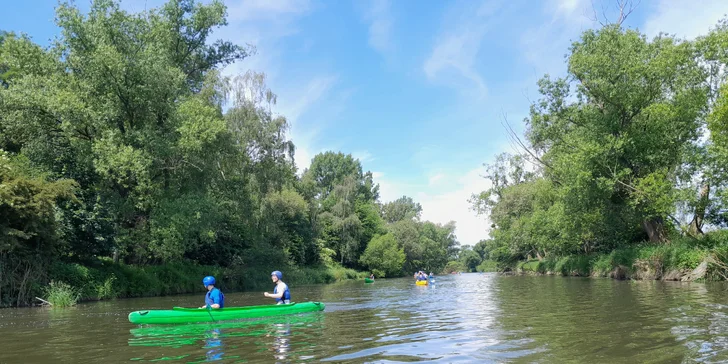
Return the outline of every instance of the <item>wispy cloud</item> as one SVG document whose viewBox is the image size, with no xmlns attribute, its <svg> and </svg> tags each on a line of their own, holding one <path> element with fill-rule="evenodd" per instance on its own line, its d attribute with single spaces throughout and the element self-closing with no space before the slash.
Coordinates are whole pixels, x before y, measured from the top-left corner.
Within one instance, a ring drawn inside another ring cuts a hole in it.
<svg viewBox="0 0 728 364">
<path fill-rule="evenodd" d="M 423 64 L 423 70 L 430 81 L 453 80 L 452 74 L 466 81 L 465 84 L 456 81 L 455 87 L 464 87 L 477 90 L 481 97 L 487 93 L 486 83 L 476 68 L 477 58 L 481 50 L 483 39 L 489 27 L 489 20 L 501 7 L 502 1 L 491 0 L 477 4 L 469 2 L 464 3 L 445 16 L 444 22 L 445 28 L 438 37 L 429 56 Z"/>
<path fill-rule="evenodd" d="M 286 117 L 291 126 L 289 134 L 295 145 L 295 161 L 300 173 L 308 167 L 313 156 L 322 150 L 318 147 L 321 130 L 325 127 L 325 114 L 330 115 L 340 111 L 348 93 L 344 92 L 335 95 L 332 91 L 338 84 L 338 76 L 325 69 L 314 67 L 299 67 L 294 74 L 288 73 L 286 40 L 293 36 L 300 36 L 299 22 L 303 18 L 309 16 L 317 10 L 316 4 L 309 0 L 228 0 L 229 26 L 222 29 L 222 37 L 233 40 L 239 44 L 251 44 L 257 48 L 256 54 L 226 69 L 225 74 L 237 74 L 252 70 L 265 73 L 268 77 L 268 85 L 278 96 L 278 102 L 274 109 L 275 112 Z M 307 118 L 306 114 L 317 105 L 331 105 L 326 112 L 318 113 L 316 119 Z M 302 37 L 302 43 L 306 42 L 308 38 Z"/>
<path fill-rule="evenodd" d="M 533 68 L 534 73 L 530 83 L 535 78 L 540 78 L 546 73 L 558 75 L 566 71 L 564 56 L 567 52 L 572 41 L 577 39 L 581 32 L 599 24 L 593 20 L 594 9 L 590 0 L 551 0 L 544 3 L 542 10 L 544 16 L 542 22 L 526 29 L 521 35 L 521 50 L 525 59 Z"/>
<path fill-rule="evenodd" d="M 366 162 L 373 161 L 373 155 L 369 152 L 365 150 L 363 151 L 355 151 L 351 153 L 353 157 L 353 158 L 358 159 L 361 163 Z"/>
<path fill-rule="evenodd" d="M 374 0 L 364 13 L 364 20 L 370 24 L 368 29 L 369 35 L 368 43 L 371 47 L 380 53 L 385 54 L 393 50 L 393 46 L 391 38 L 391 33 L 394 20 L 391 11 L 391 4 L 390 0 Z"/>
<path fill-rule="evenodd" d="M 445 176 L 444 174 L 440 173 L 433 175 L 428 180 L 430 186 L 433 186 L 438 184 Z"/>
<path fill-rule="evenodd" d="M 300 173 L 310 165 L 311 160 L 316 153 L 321 152 L 316 147 L 321 130 L 325 125 L 318 123 L 304 123 L 301 117 L 315 105 L 325 102 L 337 80 L 336 76 L 319 76 L 313 78 L 303 87 L 286 88 L 280 96 L 276 111 L 287 118 L 291 126 L 290 136 L 296 146 L 295 155 L 295 161 Z"/>
<path fill-rule="evenodd" d="M 228 2 L 229 21 L 233 21 L 244 20 L 248 21 L 253 20 L 281 20 L 281 16 L 292 15 L 299 15 L 305 13 L 311 9 L 311 2 L 308 0 L 244 0 L 240 1 L 234 1 Z"/>
<path fill-rule="evenodd" d="M 488 237 L 489 225 L 487 218 L 475 215 L 470 209 L 468 200 L 472 193 L 488 189 L 491 183 L 482 177 L 485 172 L 484 167 L 479 167 L 454 178 L 456 185 L 448 191 L 441 193 L 432 193 L 422 192 L 413 197 L 423 206 L 423 219 L 443 224 L 452 221 L 456 221 L 456 234 L 460 243 L 473 245 L 480 240 Z"/>
<path fill-rule="evenodd" d="M 718 21 L 723 18 L 728 14 L 728 1 L 722 0 L 708 0 L 702 1 L 697 4 L 689 1 L 682 1 L 660 0 L 654 6 L 654 12 L 651 12 L 645 21 L 644 28 L 645 33 L 651 36 L 655 36 L 662 32 L 675 35 L 682 38 L 692 39 L 707 33 L 711 27 L 717 25 Z"/>
</svg>

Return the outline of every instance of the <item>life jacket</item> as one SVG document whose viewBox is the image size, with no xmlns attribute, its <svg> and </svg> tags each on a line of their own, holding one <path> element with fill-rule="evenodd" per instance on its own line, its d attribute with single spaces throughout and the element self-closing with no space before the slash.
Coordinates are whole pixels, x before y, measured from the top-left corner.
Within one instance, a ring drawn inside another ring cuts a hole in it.
<svg viewBox="0 0 728 364">
<path fill-rule="evenodd" d="M 206 305 L 210 306 L 215 303 L 211 296 L 213 292 L 217 291 L 218 293 L 219 291 L 220 300 L 219 304 L 221 309 L 222 308 L 224 307 L 224 294 L 217 288 L 213 288 L 212 290 L 208 291 L 205 297 L 205 301 Z"/>
<path fill-rule="evenodd" d="M 281 298 L 277 298 L 276 301 L 278 303 L 283 303 L 287 304 L 290 303 L 291 298 L 290 291 L 287 285 L 286 284 L 286 288 Z M 277 289 L 278 289 L 278 285 L 276 284 L 273 291 L 274 294 L 278 294 Z"/>
</svg>

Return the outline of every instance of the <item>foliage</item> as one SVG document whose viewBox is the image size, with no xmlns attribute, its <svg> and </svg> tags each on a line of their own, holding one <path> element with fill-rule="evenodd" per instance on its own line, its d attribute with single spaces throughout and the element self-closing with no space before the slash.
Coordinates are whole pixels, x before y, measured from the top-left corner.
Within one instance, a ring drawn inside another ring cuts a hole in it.
<svg viewBox="0 0 728 364">
<path fill-rule="evenodd" d="M 46 300 L 55 308 L 62 308 L 76 305 L 79 299 L 79 295 L 74 288 L 67 284 L 62 282 L 57 282 L 51 281 L 47 287 Z"/>
<path fill-rule="evenodd" d="M 419 221 L 421 206 L 407 197 L 381 207 L 378 184 L 352 155 L 330 151 L 316 155 L 299 177 L 293 159 L 295 146 L 288 136 L 289 120 L 275 112 L 277 97 L 267 86 L 265 74 L 252 72 L 226 77 L 221 74 L 222 67 L 251 56 L 254 50 L 212 37 L 213 32 L 226 24 L 226 7 L 219 1 L 174 0 L 142 13 L 129 13 L 115 0 L 94 0 L 87 14 L 71 3 L 61 3 L 56 10 L 56 22 L 62 33 L 48 49 L 12 33 L 0 33 L 0 306 L 28 304 L 51 281 L 66 282 L 85 300 L 197 292 L 199 277 L 215 272 L 229 289 L 268 287 L 270 270 L 283 268 L 295 273 L 290 282 L 327 282 L 357 277 L 370 242 L 375 241 L 372 253 L 384 235 L 398 247 L 383 250 L 385 261 L 401 262 L 401 256 L 417 261 L 381 269 L 391 276 L 403 274 L 401 266 L 440 269 L 455 251 L 454 225 L 441 226 Z M 386 223 L 410 218 L 416 232 L 412 242 L 399 240 Z"/>
<path fill-rule="evenodd" d="M 378 271 L 380 277 L 389 276 L 397 276 L 402 272 L 402 268 L 406 258 L 405 254 L 402 248 L 398 246 L 397 242 L 392 234 L 377 236 L 371 240 L 360 260 L 363 265 L 374 271 Z"/>
<path fill-rule="evenodd" d="M 476 270 L 479 272 L 496 272 L 500 271 L 500 266 L 499 268 L 498 262 L 491 260 L 484 260 L 477 266 Z"/>
<path fill-rule="evenodd" d="M 404 196 L 396 200 L 389 202 L 383 205 L 381 209 L 383 219 L 388 223 L 392 223 L 403 220 L 412 219 L 419 220 L 422 210 L 421 204 L 415 202 L 411 197 Z"/>
<path fill-rule="evenodd" d="M 544 77 L 538 83 L 542 98 L 532 104 L 524 140 L 518 139 L 525 151 L 522 155 L 499 155 L 487 169 L 492 188 L 472 196 L 470 201 L 475 212 L 488 215 L 492 223 L 489 240 L 481 242 L 475 250 L 481 258 L 496 261 L 501 266 L 514 266 L 519 261 L 528 261 L 520 267 L 526 270 L 559 272 L 571 275 L 588 275 L 590 263 L 579 257 L 625 252 L 647 241 L 657 245 L 702 234 L 705 222 L 721 226 L 726 204 L 722 199 L 728 179 L 720 167 L 722 151 L 723 100 L 725 52 L 728 36 L 726 23 L 722 22 L 709 35 L 695 41 L 683 41 L 663 34 L 651 39 L 634 30 L 609 25 L 597 30 L 586 30 L 571 47 L 567 60 L 567 76 L 559 79 Z M 672 256 L 666 246 L 660 259 L 675 267 L 692 266 L 701 255 L 678 249 L 682 257 Z M 600 271 L 612 265 L 599 260 Z M 706 127 L 711 138 L 703 138 Z M 614 256 L 617 261 L 630 260 Z"/>
<path fill-rule="evenodd" d="M 467 271 L 467 267 L 460 261 L 449 261 L 444 267 L 442 271 L 445 274 L 449 274 L 455 272 L 460 272 Z"/>
<path fill-rule="evenodd" d="M 482 260 L 478 253 L 471 249 L 467 249 L 460 252 L 459 260 L 468 272 L 474 272 L 482 261 Z"/>
</svg>

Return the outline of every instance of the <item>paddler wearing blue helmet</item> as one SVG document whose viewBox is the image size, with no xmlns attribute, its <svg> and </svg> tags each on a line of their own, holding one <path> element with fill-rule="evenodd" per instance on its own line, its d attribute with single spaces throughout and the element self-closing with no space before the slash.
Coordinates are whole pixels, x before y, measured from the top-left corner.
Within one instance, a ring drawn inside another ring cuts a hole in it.
<svg viewBox="0 0 728 364">
<path fill-rule="evenodd" d="M 273 271 L 271 274 L 271 279 L 275 285 L 274 290 L 272 294 L 267 292 L 264 293 L 265 297 L 274 298 L 276 299 L 277 304 L 290 304 L 291 300 L 290 292 L 288 287 L 282 280 L 283 274 L 279 271 Z"/>
<path fill-rule="evenodd" d="M 205 298 L 205 305 L 199 308 L 207 308 L 218 309 L 224 307 L 224 295 L 221 290 L 215 287 L 216 279 L 212 276 L 207 276 L 202 281 L 207 290 Z"/>
</svg>

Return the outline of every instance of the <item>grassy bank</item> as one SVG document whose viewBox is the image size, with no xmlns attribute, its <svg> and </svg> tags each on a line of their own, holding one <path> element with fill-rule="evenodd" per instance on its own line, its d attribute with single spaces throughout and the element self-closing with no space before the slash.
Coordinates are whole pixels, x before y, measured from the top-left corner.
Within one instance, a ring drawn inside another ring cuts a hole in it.
<svg viewBox="0 0 728 364">
<path fill-rule="evenodd" d="M 728 235 L 722 232 L 707 235 L 700 239 L 680 239 L 668 244 L 655 245 L 646 243 L 629 248 L 617 249 L 609 253 L 586 255 L 574 255 L 558 257 L 548 257 L 541 260 L 522 261 L 510 266 L 501 266 L 507 270 L 512 270 L 520 273 L 541 274 L 551 274 L 567 276 L 580 276 L 609 277 L 617 279 L 672 280 L 694 281 L 699 280 L 725 280 L 728 274 Z"/>
<path fill-rule="evenodd" d="M 270 269 L 238 269 L 180 263 L 155 266 L 136 266 L 116 264 L 110 261 L 101 261 L 92 266 L 58 262 L 54 263 L 49 273 L 50 285 L 44 286 L 35 283 L 38 297 L 43 297 L 57 306 L 68 306 L 74 304 L 73 297 L 80 301 L 88 301 L 121 298 L 159 296 L 200 292 L 205 292 L 200 280 L 205 276 L 212 275 L 218 279 L 218 286 L 226 292 L 247 290 L 270 289 L 272 285 L 270 278 Z M 336 266 L 320 266 L 316 267 L 287 267 L 277 268 L 284 272 L 284 281 L 293 286 L 305 284 L 328 283 L 351 279 L 363 279 L 366 273 Z"/>
</svg>

